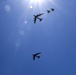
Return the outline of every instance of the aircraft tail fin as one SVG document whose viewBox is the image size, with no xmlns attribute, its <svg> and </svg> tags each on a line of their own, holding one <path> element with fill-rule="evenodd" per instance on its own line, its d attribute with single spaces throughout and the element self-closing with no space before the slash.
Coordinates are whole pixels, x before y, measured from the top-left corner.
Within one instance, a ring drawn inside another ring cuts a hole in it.
<svg viewBox="0 0 76 75">
<path fill-rule="evenodd" d="M 37 57 L 40 58 L 40 56 Z"/>
<path fill-rule="evenodd" d="M 40 18 L 42 19 L 39 19 L 41 22 L 43 18 Z"/>
</svg>

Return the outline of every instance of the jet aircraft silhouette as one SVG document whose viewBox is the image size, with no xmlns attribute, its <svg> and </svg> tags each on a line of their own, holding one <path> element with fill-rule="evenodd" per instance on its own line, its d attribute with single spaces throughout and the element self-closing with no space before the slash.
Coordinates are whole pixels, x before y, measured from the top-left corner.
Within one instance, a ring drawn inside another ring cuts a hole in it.
<svg viewBox="0 0 76 75">
<path fill-rule="evenodd" d="M 54 8 L 51 8 L 51 11 L 54 11 Z"/>
<path fill-rule="evenodd" d="M 37 18 L 41 21 L 42 21 L 43 18 Z"/>
<path fill-rule="evenodd" d="M 36 21 L 38 18 L 41 22 L 42 20 L 43 19 L 38 17 L 44 14 L 45 13 L 40 13 L 42 14 L 33 15 L 34 17 L 34 23 L 36 23 Z"/>
<path fill-rule="evenodd" d="M 33 56 L 33 60 L 35 60 L 35 57 L 39 58 L 41 57 L 36 55 L 38 55 L 42 52 L 38 52 L 40 53 L 32 54 Z"/>
<path fill-rule="evenodd" d="M 51 13 L 49 12 L 54 11 L 54 8 L 51 8 L 51 10 L 47 10 L 47 13 Z"/>
<path fill-rule="evenodd" d="M 50 10 L 47 10 L 47 13 L 50 13 Z"/>
</svg>

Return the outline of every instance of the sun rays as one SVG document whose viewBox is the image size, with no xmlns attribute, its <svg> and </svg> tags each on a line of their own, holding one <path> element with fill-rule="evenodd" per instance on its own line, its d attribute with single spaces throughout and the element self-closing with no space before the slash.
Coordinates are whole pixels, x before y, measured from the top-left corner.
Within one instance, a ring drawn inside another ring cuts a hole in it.
<svg viewBox="0 0 76 75">
<path fill-rule="evenodd" d="M 22 18 L 27 19 L 28 16 L 32 14 L 32 15 L 38 13 L 42 12 L 46 12 L 46 10 L 52 7 L 57 7 L 58 8 L 57 4 L 56 4 L 55 0 L 28 0 L 28 2 L 25 0 L 23 1 L 27 3 L 27 8 L 26 6 L 25 12 L 23 12 Z M 30 12 L 31 12 L 31 13 L 30 14 Z"/>
<path fill-rule="evenodd" d="M 32 9 L 34 13 L 36 10 L 43 10 L 46 9 L 44 10 L 49 9 L 47 8 L 53 6 L 58 8 L 58 7 L 55 1 L 51 0 L 28 0 L 28 2 L 27 11 L 31 9 Z M 25 0 L 25 2 L 26 2 L 26 1 Z"/>
<path fill-rule="evenodd" d="M 39 2 L 39 4 L 43 2 L 45 0 L 30 0 L 31 3 L 38 4 Z"/>
</svg>

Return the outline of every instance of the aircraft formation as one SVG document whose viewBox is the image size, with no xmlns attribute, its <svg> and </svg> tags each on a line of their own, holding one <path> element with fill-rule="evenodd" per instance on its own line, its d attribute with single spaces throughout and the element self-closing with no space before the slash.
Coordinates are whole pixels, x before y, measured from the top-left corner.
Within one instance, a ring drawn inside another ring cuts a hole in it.
<svg viewBox="0 0 76 75">
<path fill-rule="evenodd" d="M 51 13 L 49 12 L 54 11 L 54 8 L 51 8 L 51 10 L 47 10 L 47 13 Z"/>
<path fill-rule="evenodd" d="M 33 15 L 34 17 L 34 25 L 36 23 L 37 19 L 40 21 L 42 21 L 44 19 L 39 17 L 45 14 L 43 13 L 39 13 L 41 14 Z M 33 58 L 34 61 L 36 58 L 40 58 L 39 54 L 41 54 L 41 52 L 37 52 L 39 53 L 32 54 Z M 55 10 L 53 9 L 55 8 L 49 8 L 51 9 L 47 10 L 47 13 L 49 13 Z"/>
<path fill-rule="evenodd" d="M 35 24 L 37 19 L 40 21 L 44 20 L 42 19 L 44 18 L 38 18 L 43 15 L 45 14 L 43 13 L 39 13 L 41 14 L 33 15 L 34 17 L 34 24 Z M 47 13 L 51 13 L 50 12 L 54 11 L 54 8 L 49 8 L 51 9 L 47 10 Z"/>
</svg>

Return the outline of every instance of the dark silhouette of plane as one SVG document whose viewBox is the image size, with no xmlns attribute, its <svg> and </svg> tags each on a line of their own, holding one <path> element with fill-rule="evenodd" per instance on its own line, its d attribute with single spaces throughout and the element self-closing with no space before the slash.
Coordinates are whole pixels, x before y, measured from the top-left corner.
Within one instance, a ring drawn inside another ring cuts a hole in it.
<svg viewBox="0 0 76 75">
<path fill-rule="evenodd" d="M 37 18 L 41 21 L 44 19 L 42 18 Z"/>
<path fill-rule="evenodd" d="M 51 11 L 54 11 L 54 8 L 51 8 Z"/>
<path fill-rule="evenodd" d="M 50 10 L 47 10 L 47 13 L 50 13 Z"/>
<path fill-rule="evenodd" d="M 33 15 L 34 17 L 34 23 L 36 23 L 36 21 L 38 18 L 41 22 L 43 20 L 38 17 L 44 14 L 45 13 L 40 13 L 42 14 Z"/>
<path fill-rule="evenodd" d="M 54 8 L 51 8 L 51 11 L 49 10 L 47 10 L 47 13 L 50 13 L 52 11 L 54 11 Z"/>
<path fill-rule="evenodd" d="M 39 58 L 41 57 L 36 55 L 38 55 L 42 52 L 38 52 L 40 53 L 32 54 L 33 56 L 33 60 L 35 60 L 35 57 Z"/>
</svg>

